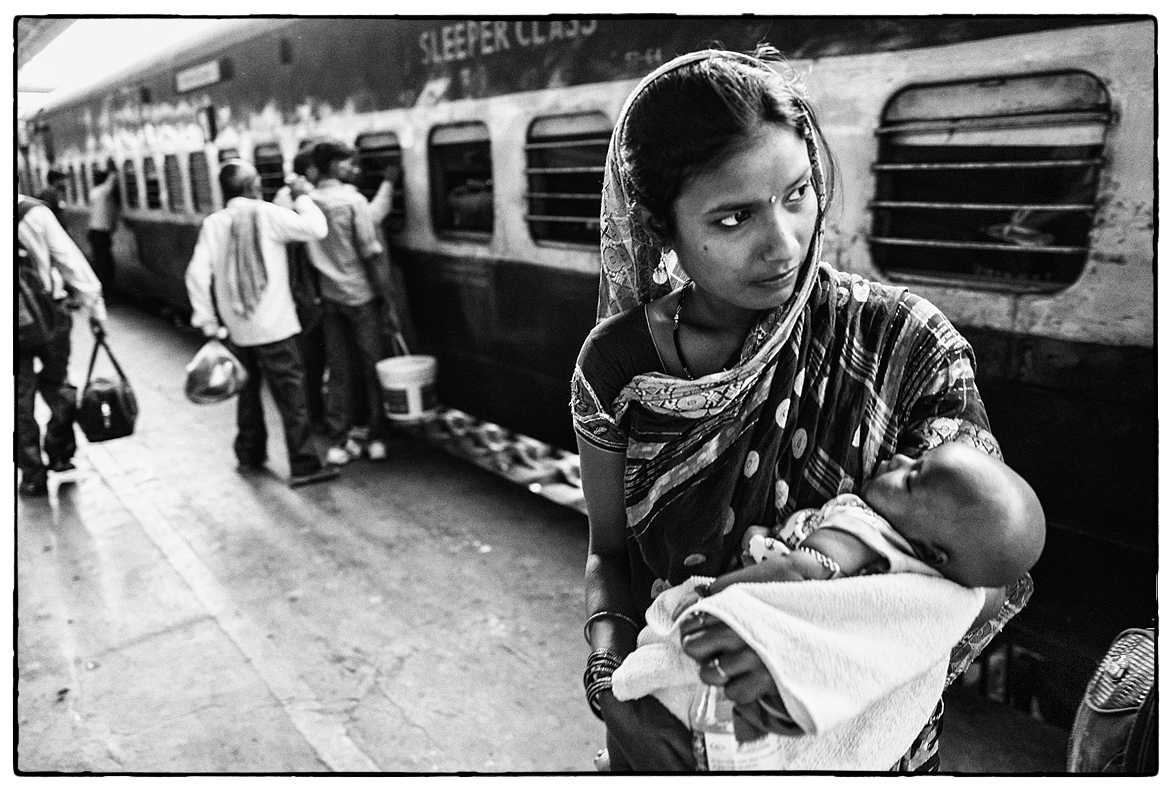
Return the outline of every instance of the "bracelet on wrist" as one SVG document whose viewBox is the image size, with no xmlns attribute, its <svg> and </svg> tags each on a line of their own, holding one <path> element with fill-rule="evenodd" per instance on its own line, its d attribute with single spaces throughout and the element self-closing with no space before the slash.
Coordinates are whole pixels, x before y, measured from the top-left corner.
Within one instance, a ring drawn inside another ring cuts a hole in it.
<svg viewBox="0 0 1172 793">
<path fill-rule="evenodd" d="M 587 643 L 590 643 L 590 628 L 593 623 L 598 620 L 607 617 L 616 619 L 625 622 L 633 627 L 638 634 L 640 627 L 634 619 L 620 612 L 607 610 L 603 610 L 593 614 L 586 620 L 583 630 L 584 637 Z"/>
<path fill-rule="evenodd" d="M 830 571 L 830 575 L 827 580 L 834 579 L 841 576 L 841 568 L 837 562 L 828 556 L 815 549 L 805 546 L 799 546 L 797 550 L 801 551 L 817 560 L 821 566 Z"/>
<path fill-rule="evenodd" d="M 602 693 L 612 687 L 612 674 L 619 668 L 623 659 L 615 652 L 607 648 L 597 648 L 591 652 L 588 658 L 587 666 L 583 674 L 583 683 L 586 693 L 588 703 L 592 711 L 598 718 L 602 720 L 601 699 Z"/>
</svg>

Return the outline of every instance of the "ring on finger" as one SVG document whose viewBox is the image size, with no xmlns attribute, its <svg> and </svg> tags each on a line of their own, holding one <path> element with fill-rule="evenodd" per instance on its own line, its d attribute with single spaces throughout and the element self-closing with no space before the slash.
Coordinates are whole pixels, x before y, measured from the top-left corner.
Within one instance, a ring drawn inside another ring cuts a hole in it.
<svg viewBox="0 0 1172 793">
<path fill-rule="evenodd" d="M 712 657 L 711 666 L 718 676 L 722 685 L 728 682 L 729 676 L 723 669 L 720 664 L 718 657 Z"/>
</svg>

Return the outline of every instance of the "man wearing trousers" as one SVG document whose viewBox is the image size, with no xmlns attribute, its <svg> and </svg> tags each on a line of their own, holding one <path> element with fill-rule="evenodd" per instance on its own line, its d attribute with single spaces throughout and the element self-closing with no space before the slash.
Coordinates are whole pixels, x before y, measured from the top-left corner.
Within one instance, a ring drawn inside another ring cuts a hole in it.
<svg viewBox="0 0 1172 793">
<path fill-rule="evenodd" d="M 313 444 L 304 383 L 305 374 L 297 337 L 301 330 L 290 288 L 286 244 L 321 239 L 328 232 L 325 218 L 307 194 L 312 187 L 302 178 L 294 178 L 290 186 L 294 197 L 294 211 L 261 200 L 260 179 L 254 167 L 243 160 L 230 160 L 220 169 L 219 180 L 227 206 L 205 219 L 185 279 L 193 310 L 192 323 L 209 336 L 230 338 L 248 374 L 248 381 L 238 397 L 235 454 L 242 470 L 262 468 L 267 460 L 267 441 L 261 397 L 261 379 L 267 380 L 282 418 L 293 486 L 335 477 L 338 469 L 323 466 Z"/>
</svg>

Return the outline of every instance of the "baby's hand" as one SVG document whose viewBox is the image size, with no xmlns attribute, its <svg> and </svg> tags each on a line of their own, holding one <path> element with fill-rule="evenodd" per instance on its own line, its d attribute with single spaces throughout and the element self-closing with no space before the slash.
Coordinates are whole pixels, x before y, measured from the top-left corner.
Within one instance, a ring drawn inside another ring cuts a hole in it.
<svg viewBox="0 0 1172 793">
<path fill-rule="evenodd" d="M 683 598 L 673 614 L 673 620 L 677 619 L 689 608 L 699 601 L 703 596 L 714 595 L 736 583 L 779 582 L 793 582 L 809 580 L 818 577 L 810 575 L 809 569 L 803 569 L 803 562 L 811 562 L 816 568 L 819 564 L 806 554 L 792 554 L 786 549 L 784 553 L 779 553 L 774 549 L 769 549 L 769 556 L 763 558 L 761 562 L 725 574 L 717 578 L 706 587 L 700 586 L 696 589 L 704 589 L 703 595 L 698 592 L 690 592 Z M 778 546 L 785 547 L 779 540 L 775 540 Z"/>
<path fill-rule="evenodd" d="M 747 528 L 745 533 L 742 538 L 742 547 L 741 560 L 742 566 L 749 566 L 757 561 L 751 554 L 751 546 L 758 537 L 770 536 L 770 530 L 768 527 L 759 525 L 752 525 Z"/>
<path fill-rule="evenodd" d="M 754 563 L 760 563 L 767 560 L 784 558 L 790 554 L 790 549 L 780 540 L 774 537 L 755 534 L 750 539 L 748 545 L 748 552 Z"/>
</svg>

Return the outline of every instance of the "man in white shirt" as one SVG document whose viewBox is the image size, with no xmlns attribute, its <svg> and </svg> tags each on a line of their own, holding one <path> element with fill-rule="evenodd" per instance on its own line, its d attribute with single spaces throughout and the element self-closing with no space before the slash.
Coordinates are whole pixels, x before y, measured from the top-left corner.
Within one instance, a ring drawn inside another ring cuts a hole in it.
<svg viewBox="0 0 1172 793">
<path fill-rule="evenodd" d="M 18 491 L 23 496 L 45 496 L 48 491 L 48 470 L 63 472 L 72 469 L 76 443 L 73 426 L 77 397 L 76 389 L 67 381 L 72 324 L 66 298 L 74 298 L 88 309 L 95 332 L 102 332 L 106 314 L 101 285 L 84 256 L 56 219 L 50 209 L 39 201 L 18 194 L 17 214 L 18 218 L 17 233 L 20 245 L 39 271 L 41 285 L 52 302 L 51 331 L 47 338 L 32 344 L 18 344 L 16 383 L 16 462 L 22 476 Z M 42 455 L 42 440 L 35 414 L 35 397 L 39 392 L 51 410 L 44 437 L 44 454 L 50 459 L 47 468 Z M 34 364 L 38 359 L 41 365 L 39 373 Z"/>
<path fill-rule="evenodd" d="M 230 160 L 223 165 L 218 176 L 227 206 L 205 219 L 185 279 L 192 308 L 192 323 L 210 337 L 230 338 L 249 376 L 237 404 L 237 435 L 233 446 L 242 470 L 262 468 L 267 460 L 267 441 L 261 397 L 261 377 L 267 380 L 283 421 L 291 474 L 290 485 L 296 486 L 337 476 L 337 468 L 323 466 L 313 444 L 305 391 L 303 362 L 296 338 L 301 330 L 290 289 L 286 243 L 321 239 L 327 232 L 326 218 L 307 195 L 312 186 L 303 179 L 295 179 L 290 186 L 294 201 L 294 211 L 261 200 L 260 179 L 254 167 L 243 160 Z"/>
</svg>

